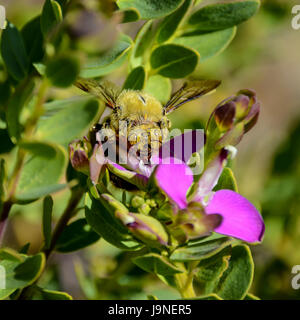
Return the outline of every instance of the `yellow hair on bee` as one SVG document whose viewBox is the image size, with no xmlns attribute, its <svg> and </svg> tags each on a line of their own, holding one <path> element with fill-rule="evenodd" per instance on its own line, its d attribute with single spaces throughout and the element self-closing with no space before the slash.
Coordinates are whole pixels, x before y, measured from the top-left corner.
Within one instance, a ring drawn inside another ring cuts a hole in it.
<svg viewBox="0 0 300 320">
<path fill-rule="evenodd" d="M 146 120 L 151 121 L 158 121 L 162 118 L 163 114 L 163 108 L 160 102 L 151 95 L 140 91 L 124 90 L 119 96 L 116 103 L 117 107 L 120 107 L 122 111 L 122 116 L 130 118 L 138 116 Z"/>
</svg>

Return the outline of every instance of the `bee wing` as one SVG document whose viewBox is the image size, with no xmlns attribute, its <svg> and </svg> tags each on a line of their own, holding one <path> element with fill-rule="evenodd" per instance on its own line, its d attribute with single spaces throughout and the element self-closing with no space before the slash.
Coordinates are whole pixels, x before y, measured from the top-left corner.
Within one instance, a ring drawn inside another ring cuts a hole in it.
<svg viewBox="0 0 300 320">
<path fill-rule="evenodd" d="M 116 101 L 121 91 L 120 88 L 113 83 L 109 81 L 106 80 L 102 82 L 101 83 L 95 80 L 91 79 L 86 79 L 80 78 L 75 81 L 75 86 L 82 90 L 86 92 L 88 92 L 105 101 L 106 105 L 110 107 L 110 108 L 114 108 L 116 105 Z"/>
<path fill-rule="evenodd" d="M 183 104 L 200 97 L 210 92 L 216 88 L 220 85 L 221 81 L 217 80 L 199 80 L 185 83 L 181 88 L 172 95 L 170 99 L 164 107 L 164 113 L 167 114 L 171 113 Z"/>
</svg>

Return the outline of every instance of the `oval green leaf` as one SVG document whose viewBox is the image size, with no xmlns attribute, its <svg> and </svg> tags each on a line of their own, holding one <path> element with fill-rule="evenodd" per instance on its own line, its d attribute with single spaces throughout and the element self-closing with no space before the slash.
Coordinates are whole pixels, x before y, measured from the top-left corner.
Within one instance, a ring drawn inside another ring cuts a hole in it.
<svg viewBox="0 0 300 320">
<path fill-rule="evenodd" d="M 80 64 L 77 58 L 68 55 L 60 55 L 53 58 L 47 63 L 45 73 L 47 77 L 51 82 L 54 86 L 64 88 L 71 86 L 75 81 L 79 74 L 80 70 Z"/>
<path fill-rule="evenodd" d="M 60 5 L 57 1 L 53 0 L 46 0 L 43 7 L 41 17 L 41 30 L 45 38 L 46 37 L 47 37 L 58 25 L 62 20 L 63 19 L 62 12 Z"/>
<path fill-rule="evenodd" d="M 223 274 L 219 281 L 218 287 L 215 293 L 223 299 L 230 300 L 237 300 L 244 299 L 252 283 L 254 271 L 254 265 L 252 257 L 251 252 L 248 246 L 244 245 L 240 245 L 233 247 L 230 260 L 229 261 L 229 266 Z"/>
<path fill-rule="evenodd" d="M 186 14 L 190 7 L 192 3 L 192 0 L 185 0 L 181 7 L 178 9 L 173 13 L 165 18 L 164 19 L 159 27 L 159 29 L 157 35 L 157 39 L 158 43 L 162 43 L 166 41 L 175 33 Z"/>
<path fill-rule="evenodd" d="M 131 71 L 124 83 L 123 88 L 124 89 L 138 90 L 142 90 L 143 89 L 145 84 L 146 74 L 144 67 L 140 66 Z"/>
<path fill-rule="evenodd" d="M 147 51 L 151 46 L 151 44 L 154 38 L 153 33 L 153 22 L 151 21 L 147 21 L 140 29 L 135 39 L 131 54 L 130 55 L 130 64 L 132 68 L 134 68 L 138 66 L 143 64 L 143 60 L 144 56 Z"/>
<path fill-rule="evenodd" d="M 37 199 L 43 196 L 54 192 L 63 189 L 66 185 L 57 185 L 64 171 L 66 162 L 65 152 L 61 148 L 57 147 L 55 157 L 51 158 L 47 158 L 38 156 L 32 156 L 28 158 L 22 170 L 16 192 L 15 198 L 20 201 L 24 201 Z"/>
<path fill-rule="evenodd" d="M 19 31 L 13 24 L 9 22 L 6 27 L 2 32 L 1 45 L 1 54 L 6 66 L 8 72 L 15 80 L 19 81 L 23 79 L 27 75 L 29 67 L 29 60 L 26 51 L 23 39 Z"/>
<path fill-rule="evenodd" d="M 45 109 L 47 110 L 46 117 L 39 121 L 36 136 L 39 140 L 43 140 L 61 144 L 65 147 L 73 140 L 82 136 L 83 132 L 88 129 L 97 117 L 99 110 L 98 102 L 94 98 L 88 97 L 83 97 L 79 98 L 75 98 L 51 102 L 45 105 Z"/>
<path fill-rule="evenodd" d="M 155 72 L 165 77 L 174 78 L 182 78 L 188 75 L 194 71 L 197 65 L 199 57 L 199 54 L 195 51 L 186 47 L 174 44 L 168 44 L 157 47 L 152 53 L 150 59 L 151 65 Z"/>
<path fill-rule="evenodd" d="M 88 61 L 83 67 L 81 71 L 80 76 L 84 78 L 92 78 L 102 76 L 110 73 L 120 67 L 124 63 L 127 56 L 132 45 L 132 39 L 126 35 L 121 34 L 120 39 L 112 49 L 101 57 Z"/>
<path fill-rule="evenodd" d="M 118 7 L 122 10 L 129 8 L 136 8 L 140 13 L 142 19 L 149 19 L 160 18 L 168 15 L 174 11 L 182 4 L 183 0 L 163 0 L 165 1 L 157 0 L 118 0 L 117 3 Z"/>
<path fill-rule="evenodd" d="M 155 253 L 150 253 L 145 255 L 136 257 L 137 258 L 132 259 L 133 262 L 142 269 L 148 272 L 161 275 L 164 276 L 170 276 L 178 273 L 182 273 L 183 271 L 178 268 L 167 260 L 166 258 Z"/>
<path fill-rule="evenodd" d="M 180 45 L 184 45 L 188 47 L 192 48 L 197 51 L 200 55 L 200 62 L 203 62 L 208 59 L 222 52 L 230 43 L 233 39 L 236 33 L 236 27 L 228 29 L 206 33 L 195 33 L 187 34 L 173 40 L 173 43 Z"/>
<path fill-rule="evenodd" d="M 189 18 L 188 22 L 189 24 L 197 27 L 197 30 L 207 31 L 225 29 L 239 24 L 247 20 L 253 16 L 257 11 L 259 7 L 260 3 L 258 0 L 250 0 L 246 1 L 238 1 L 227 3 L 219 3 L 205 6 L 197 11 Z"/>
<path fill-rule="evenodd" d="M 38 62 L 41 61 L 44 55 L 44 50 L 43 35 L 41 31 L 41 26 L 40 21 L 41 17 L 37 15 L 37 17 L 31 20 L 22 28 L 21 32 L 24 42 L 27 53 L 30 63 Z"/>
<path fill-rule="evenodd" d="M 170 257 L 170 261 L 183 261 L 181 262 L 190 261 L 196 261 L 207 258 L 219 252 L 227 246 L 231 245 L 234 241 L 231 239 L 226 237 L 222 237 L 214 240 L 203 241 L 193 244 L 189 244 L 174 250 Z"/>
<path fill-rule="evenodd" d="M 63 253 L 75 251 L 79 250 L 88 246 L 96 242 L 100 239 L 100 235 L 95 232 L 91 228 L 87 223 L 86 219 L 83 218 L 73 222 L 66 227 L 61 235 L 58 240 L 56 246 L 55 250 Z"/>
<path fill-rule="evenodd" d="M 163 104 L 166 104 L 167 102 L 170 98 L 172 90 L 172 87 L 170 79 L 164 77 L 159 75 L 154 75 L 150 77 L 149 77 L 145 86 L 144 91 L 152 95 L 159 101 Z"/>
</svg>

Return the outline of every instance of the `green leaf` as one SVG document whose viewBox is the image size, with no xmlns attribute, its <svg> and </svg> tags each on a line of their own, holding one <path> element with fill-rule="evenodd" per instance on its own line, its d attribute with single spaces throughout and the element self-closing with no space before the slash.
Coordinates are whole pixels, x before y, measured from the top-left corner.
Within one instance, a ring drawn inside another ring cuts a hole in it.
<svg viewBox="0 0 300 320">
<path fill-rule="evenodd" d="M 172 42 L 179 45 L 184 45 L 188 47 L 192 48 L 197 51 L 200 55 L 200 62 L 203 62 L 208 59 L 222 52 L 230 43 L 233 39 L 235 35 L 236 31 L 236 26 L 228 29 L 206 33 L 200 33 L 194 32 L 196 33 L 185 34 L 173 40 Z"/>
<path fill-rule="evenodd" d="M 159 27 L 157 35 L 157 41 L 158 43 L 162 43 L 166 41 L 175 33 L 192 4 L 192 0 L 185 0 L 181 7 L 178 9 L 173 13 L 165 18 L 164 19 Z"/>
<path fill-rule="evenodd" d="M 39 288 L 40 293 L 43 300 L 73 300 L 72 296 L 71 296 L 67 293 L 58 291 L 50 290 Z"/>
<path fill-rule="evenodd" d="M 123 15 L 122 23 L 125 23 L 132 22 L 136 21 L 140 19 L 140 14 L 137 9 L 133 8 L 128 8 L 128 9 L 121 11 Z"/>
<path fill-rule="evenodd" d="M 51 241 L 51 233 L 52 233 L 51 229 L 52 218 L 53 204 L 53 200 L 51 196 L 47 196 L 44 198 L 43 205 L 43 233 L 45 245 L 46 250 L 47 249 L 50 247 Z"/>
<path fill-rule="evenodd" d="M 237 183 L 232 170 L 228 167 L 225 167 L 223 170 L 221 175 L 216 186 L 215 185 L 214 191 L 217 191 L 223 189 L 228 189 L 233 191 L 238 192 L 238 190 Z"/>
<path fill-rule="evenodd" d="M 152 95 L 159 101 L 163 104 L 166 104 L 170 98 L 172 90 L 172 87 L 170 79 L 164 77 L 159 75 L 154 75 L 150 77 L 149 77 L 145 86 L 144 91 Z"/>
<path fill-rule="evenodd" d="M 57 1 L 51 0 L 46 0 L 43 7 L 41 17 L 41 30 L 44 36 L 45 37 L 46 37 L 53 32 L 56 27 L 60 24 L 63 19 L 62 11 L 60 5 Z"/>
<path fill-rule="evenodd" d="M 56 156 L 52 158 L 48 158 L 37 156 L 32 156 L 28 158 L 22 170 L 16 192 L 15 198 L 19 201 L 25 201 L 37 199 L 43 196 L 54 192 L 63 189 L 66 185 L 58 185 L 59 180 L 64 172 L 66 161 L 65 153 L 61 148 L 57 147 L 56 150 Z"/>
<path fill-rule="evenodd" d="M 74 98 L 63 100 L 54 101 L 45 105 L 47 112 L 45 117 L 39 121 L 36 136 L 37 139 L 58 143 L 66 147 L 73 140 L 81 137 L 84 132 L 88 129 L 97 117 L 99 110 L 98 102 L 94 98 L 88 97 L 82 97 L 80 98 Z"/>
<path fill-rule="evenodd" d="M 22 127 L 20 123 L 20 116 L 23 109 L 26 104 L 32 96 L 34 88 L 34 81 L 27 81 L 21 83 L 16 89 L 14 93 L 9 100 L 6 112 L 6 119 L 8 128 L 8 132 L 13 143 L 16 143 L 20 138 L 22 130 Z"/>
<path fill-rule="evenodd" d="M 144 88 L 146 75 L 144 67 L 140 66 L 132 70 L 125 81 L 124 86 L 123 84 L 123 89 L 141 90 Z"/>
<path fill-rule="evenodd" d="M 42 253 L 38 253 L 37 255 L 31 256 L 22 256 L 23 261 L 11 260 L 0 260 L 0 267 L 2 266 L 5 270 L 5 283 L 6 289 L 0 289 L 0 300 L 7 298 L 11 294 L 17 289 L 20 289 L 30 285 L 38 279 L 42 272 L 45 266 L 45 255 Z"/>
<path fill-rule="evenodd" d="M 114 47 L 101 57 L 89 61 L 83 66 L 81 71 L 80 76 L 84 78 L 90 78 L 102 76 L 108 74 L 112 72 L 118 68 L 124 63 L 127 56 L 132 45 L 132 41 L 130 37 L 126 35 L 121 34 L 120 38 Z"/>
<path fill-rule="evenodd" d="M 219 281 L 218 286 L 216 293 L 222 298 L 228 300 L 235 300 L 244 299 L 251 285 L 253 278 L 254 269 L 254 265 L 250 250 L 248 246 L 244 245 L 238 245 L 233 247 L 231 257 L 229 261 L 229 265 L 227 269 L 223 274 Z"/>
<path fill-rule="evenodd" d="M 57 241 L 56 250 L 64 253 L 79 250 L 88 246 L 98 241 L 100 237 L 97 233 L 93 231 L 87 223 L 86 219 L 83 218 L 73 222 L 66 227 L 61 235 Z"/>
<path fill-rule="evenodd" d="M 192 14 L 188 21 L 189 24 L 197 27 L 198 30 L 209 31 L 214 30 L 225 29 L 239 24 L 247 20 L 253 16 L 257 11 L 260 4 L 258 0 L 250 0 L 248 1 L 238 1 L 227 3 L 219 3 L 205 6 Z"/>
<path fill-rule="evenodd" d="M 231 253 L 231 246 L 228 246 L 221 251 L 209 258 L 201 260 L 198 266 L 198 271 L 196 275 L 199 281 L 203 282 L 204 286 L 203 294 L 209 294 L 215 292 L 216 287 L 220 278 L 228 267 L 229 263 L 228 261 L 230 257 Z"/>
<path fill-rule="evenodd" d="M 80 70 L 80 65 L 78 59 L 69 55 L 60 55 L 53 58 L 47 63 L 45 73 L 47 77 L 51 82 L 54 86 L 64 88 L 71 86 L 75 81 L 79 74 Z"/>
<path fill-rule="evenodd" d="M 7 260 L 12 261 L 23 262 L 23 260 L 24 260 L 22 255 L 14 250 L 10 248 L 1 248 L 0 251 L 0 260 Z"/>
<path fill-rule="evenodd" d="M 166 258 L 159 255 L 159 254 L 154 253 L 150 253 L 145 255 L 136 257 L 137 258 L 132 259 L 132 261 L 142 269 L 148 272 L 161 275 L 164 276 L 168 276 L 184 272 L 178 268 L 167 260 Z"/>
<path fill-rule="evenodd" d="M 37 62 L 42 60 L 45 52 L 44 51 L 43 35 L 41 31 L 41 25 L 40 21 L 41 17 L 37 15 L 37 17 L 31 20 L 22 28 L 21 32 L 24 42 L 27 53 L 30 63 L 32 63 Z"/>
<path fill-rule="evenodd" d="M 135 68 L 141 65 L 143 65 L 144 61 L 144 56 L 147 51 L 150 48 L 154 38 L 153 33 L 153 22 L 151 21 L 147 21 L 140 29 L 135 39 L 131 54 L 130 55 L 130 64 L 132 68 Z"/>
<path fill-rule="evenodd" d="M 150 60 L 151 65 L 155 72 L 165 77 L 174 78 L 182 78 L 188 75 L 194 71 L 198 63 L 199 55 L 196 51 L 190 49 L 183 46 L 172 44 L 166 44 L 158 47 L 152 52 Z"/>
<path fill-rule="evenodd" d="M 95 199 L 88 194 L 86 194 L 85 203 L 85 213 L 87 221 L 92 228 L 101 236 L 107 241 L 115 246 L 124 250 L 135 250 L 140 248 L 142 246 L 137 242 L 136 242 L 125 227 L 116 219 L 112 215 L 99 199 Z"/>
<path fill-rule="evenodd" d="M 140 13 L 142 19 L 149 19 L 160 18 L 170 14 L 178 8 L 182 4 L 183 0 L 163 0 L 165 1 L 157 0 L 117 0 L 118 7 L 122 10 L 129 8 L 136 8 Z"/>
<path fill-rule="evenodd" d="M 17 28 L 11 23 L 9 22 L 6 27 L 3 31 L 1 41 L 1 54 L 6 66 L 9 73 L 15 80 L 19 81 L 23 79 L 27 75 L 29 67 L 29 60 L 26 51 L 24 43 L 21 35 Z"/>
<path fill-rule="evenodd" d="M 44 142 L 36 141 L 27 141 L 23 140 L 18 144 L 20 148 L 25 150 L 33 155 L 34 155 L 46 158 L 52 158 L 56 156 L 56 146 L 52 144 Z"/>
<path fill-rule="evenodd" d="M 204 240 L 197 243 L 187 245 L 174 250 L 171 255 L 170 258 L 171 261 L 196 261 L 207 258 L 217 253 L 226 247 L 232 244 L 233 240 L 227 237 L 222 237 L 217 239 L 213 240 L 206 241 Z"/>
<path fill-rule="evenodd" d="M 41 274 L 45 266 L 46 259 L 44 253 L 39 253 L 35 255 L 27 257 L 24 262 L 23 262 L 17 266 L 14 270 L 14 279 L 18 281 L 26 281 L 26 286 L 27 286 L 35 282 L 35 281 Z"/>
</svg>

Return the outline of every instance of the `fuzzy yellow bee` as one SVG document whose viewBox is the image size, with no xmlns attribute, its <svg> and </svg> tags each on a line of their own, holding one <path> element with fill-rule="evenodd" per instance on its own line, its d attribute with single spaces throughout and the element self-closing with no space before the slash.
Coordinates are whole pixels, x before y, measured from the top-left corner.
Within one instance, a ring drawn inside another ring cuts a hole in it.
<svg viewBox="0 0 300 320">
<path fill-rule="evenodd" d="M 94 95 L 105 102 L 106 106 L 111 109 L 110 114 L 105 117 L 101 117 L 100 121 L 93 127 L 90 133 L 91 142 L 97 143 L 96 133 L 102 129 L 108 129 L 112 131 L 115 138 L 116 142 L 120 141 L 125 125 L 127 141 L 127 151 L 130 147 L 135 146 L 139 157 L 144 161 L 149 160 L 152 148 L 158 149 L 166 139 L 171 125 L 167 116 L 172 112 L 185 103 L 198 98 L 210 92 L 220 85 L 220 81 L 214 80 L 202 80 L 185 83 L 180 89 L 173 94 L 168 102 L 164 105 L 151 95 L 142 91 L 132 90 L 122 90 L 112 83 L 107 81 L 100 83 L 94 80 L 78 79 L 75 84 L 79 88 Z"/>
</svg>

